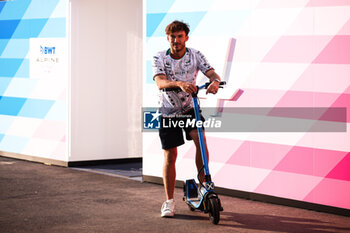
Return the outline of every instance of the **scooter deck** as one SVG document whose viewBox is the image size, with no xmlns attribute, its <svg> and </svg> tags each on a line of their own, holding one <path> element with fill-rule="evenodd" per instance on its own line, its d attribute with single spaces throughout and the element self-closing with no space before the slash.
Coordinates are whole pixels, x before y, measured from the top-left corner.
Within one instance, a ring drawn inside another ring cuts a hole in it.
<svg viewBox="0 0 350 233">
<path fill-rule="evenodd" d="M 200 203 L 201 199 L 195 198 L 190 198 L 186 200 L 193 202 L 192 203 L 196 205 Z"/>
</svg>

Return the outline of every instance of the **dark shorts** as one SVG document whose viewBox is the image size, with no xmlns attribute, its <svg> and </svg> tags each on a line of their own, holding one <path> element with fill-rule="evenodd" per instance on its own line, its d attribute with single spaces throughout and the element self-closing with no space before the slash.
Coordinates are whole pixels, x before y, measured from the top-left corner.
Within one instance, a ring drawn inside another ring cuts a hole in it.
<svg viewBox="0 0 350 233">
<path fill-rule="evenodd" d="M 161 126 L 159 130 L 159 136 L 161 141 L 162 147 L 162 149 L 168 149 L 172 148 L 177 147 L 184 144 L 183 130 L 184 131 L 185 131 L 187 141 L 188 140 L 192 140 L 192 139 L 189 134 L 192 130 L 196 130 L 197 128 L 195 124 L 191 124 L 185 125 L 188 120 L 192 122 L 195 120 L 195 116 L 194 109 L 192 109 L 182 115 L 175 117 L 169 118 L 165 117 L 161 117 Z M 204 123 L 205 119 L 200 113 L 200 115 L 201 119 Z M 163 124 L 163 118 L 165 121 L 164 127 Z M 185 122 L 181 127 L 181 122 Z M 204 131 L 204 126 L 203 129 Z"/>
</svg>

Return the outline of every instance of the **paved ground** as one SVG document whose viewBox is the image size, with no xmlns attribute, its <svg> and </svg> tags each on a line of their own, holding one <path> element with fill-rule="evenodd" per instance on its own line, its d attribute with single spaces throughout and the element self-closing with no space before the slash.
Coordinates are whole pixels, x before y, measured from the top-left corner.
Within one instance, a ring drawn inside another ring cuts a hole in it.
<svg viewBox="0 0 350 233">
<path fill-rule="evenodd" d="M 0 157 L 0 233 L 17 232 L 33 232 L 37 233 L 46 232 L 149 232 L 270 232 L 350 232 L 350 218 L 346 217 L 294 208 L 240 199 L 220 195 L 225 211 L 221 213 L 221 220 L 219 225 L 214 225 L 209 222 L 207 215 L 197 212 L 190 212 L 182 201 L 182 189 L 176 189 L 177 215 L 172 219 L 160 219 L 160 209 L 164 196 L 162 186 L 133 180 L 67 168 L 52 166 Z"/>
</svg>

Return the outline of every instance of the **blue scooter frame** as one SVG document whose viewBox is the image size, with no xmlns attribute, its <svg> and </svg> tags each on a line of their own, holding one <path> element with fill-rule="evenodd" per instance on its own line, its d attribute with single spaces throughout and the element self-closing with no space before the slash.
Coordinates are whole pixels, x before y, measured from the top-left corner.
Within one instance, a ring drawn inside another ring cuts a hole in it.
<svg viewBox="0 0 350 233">
<path fill-rule="evenodd" d="M 200 145 L 201 155 L 203 163 L 203 167 L 198 174 L 198 178 L 200 185 L 200 187 L 204 187 L 203 192 L 199 197 L 198 192 L 198 188 L 196 183 L 194 179 L 186 180 L 184 187 L 184 200 L 189 207 L 191 211 L 198 210 L 202 211 L 209 214 L 210 221 L 214 224 L 218 224 L 220 217 L 220 211 L 223 211 L 220 200 L 218 196 L 214 191 L 214 184 L 211 179 L 210 171 L 208 166 L 207 153 L 204 140 L 203 131 L 202 127 L 197 127 Z M 200 116 L 198 100 L 197 95 L 199 90 L 204 88 L 208 88 L 211 83 L 207 83 L 201 86 L 197 86 L 197 92 L 192 93 L 192 98 L 196 120 L 197 122 L 201 121 Z M 199 175 L 204 167 L 205 185 L 200 181 Z M 227 82 L 220 82 L 219 88 L 224 86 Z"/>
</svg>

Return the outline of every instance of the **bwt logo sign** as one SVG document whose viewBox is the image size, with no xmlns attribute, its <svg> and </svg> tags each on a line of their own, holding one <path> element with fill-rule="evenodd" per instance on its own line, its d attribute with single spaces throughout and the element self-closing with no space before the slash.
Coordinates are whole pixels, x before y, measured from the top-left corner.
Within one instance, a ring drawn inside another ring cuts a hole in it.
<svg viewBox="0 0 350 233">
<path fill-rule="evenodd" d="M 55 51 L 56 47 L 46 47 L 40 46 L 40 53 L 43 54 L 55 54 Z"/>
<path fill-rule="evenodd" d="M 160 115 L 161 115 L 158 110 L 156 111 L 144 111 L 143 114 L 143 128 L 146 129 L 159 129 L 160 127 Z"/>
</svg>

